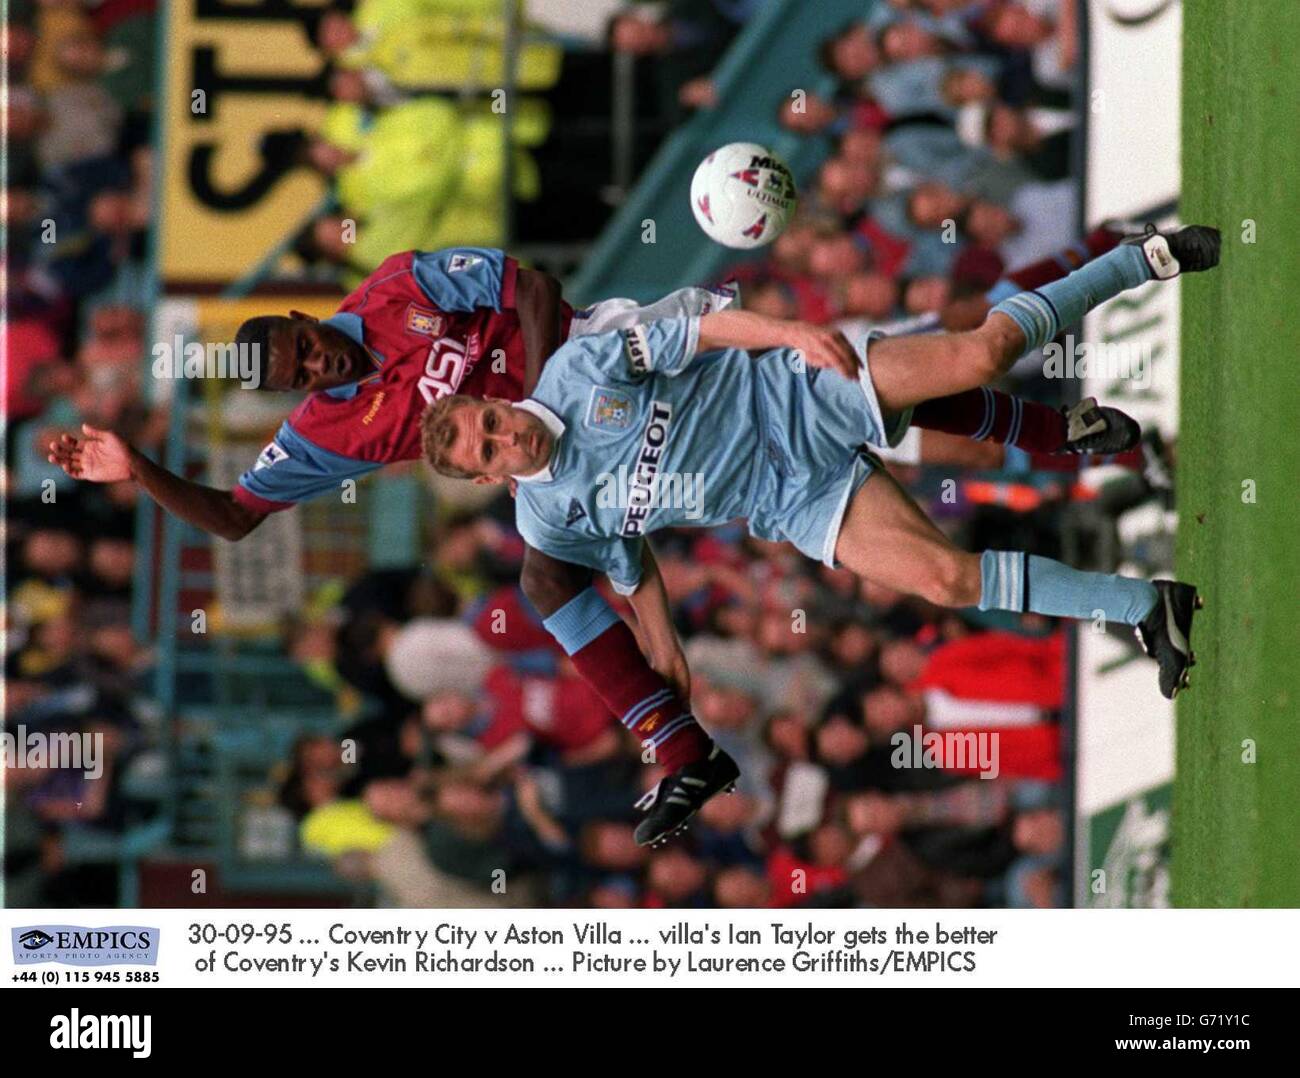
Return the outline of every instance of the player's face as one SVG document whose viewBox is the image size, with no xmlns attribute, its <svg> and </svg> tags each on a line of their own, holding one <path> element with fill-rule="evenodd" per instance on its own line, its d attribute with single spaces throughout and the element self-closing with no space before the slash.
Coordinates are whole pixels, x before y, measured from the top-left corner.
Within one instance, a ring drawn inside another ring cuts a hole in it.
<svg viewBox="0 0 1300 1078">
<path fill-rule="evenodd" d="M 267 377 L 267 389 L 313 391 L 332 388 L 356 381 L 374 367 L 369 356 L 363 347 L 335 328 L 311 319 L 294 317 L 277 325 L 270 335 L 271 355 Z"/>
<path fill-rule="evenodd" d="M 448 463 L 463 471 L 476 474 L 482 481 L 501 481 L 511 476 L 527 476 L 541 470 L 549 460 L 553 445 L 553 437 L 538 417 L 500 401 L 480 401 L 471 406 L 457 408 L 450 415 L 458 431 L 448 454 Z"/>
</svg>

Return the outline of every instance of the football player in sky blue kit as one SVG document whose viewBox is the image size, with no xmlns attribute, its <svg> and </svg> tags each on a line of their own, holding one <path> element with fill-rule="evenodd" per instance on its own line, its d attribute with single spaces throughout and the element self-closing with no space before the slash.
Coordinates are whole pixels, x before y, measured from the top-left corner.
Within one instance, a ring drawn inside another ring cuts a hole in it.
<svg viewBox="0 0 1300 1078">
<path fill-rule="evenodd" d="M 1054 560 L 1012 551 L 965 552 L 955 547 L 861 446 L 884 446 L 900 438 L 912 410 L 926 401 L 968 391 L 1001 376 L 1025 352 L 1041 347 L 1100 303 L 1130 288 L 1217 265 L 1220 239 L 1217 230 L 1193 226 L 1162 234 L 1151 228 L 1062 279 L 997 302 L 980 328 L 964 333 L 892 338 L 872 333 L 855 348 L 841 336 L 806 337 L 801 327 L 744 311 L 726 310 L 572 340 L 550 359 L 531 397 L 518 403 L 457 397 L 439 401 L 423 416 L 424 453 L 438 472 L 483 482 L 518 481 L 516 524 L 527 542 L 556 561 L 602 571 L 617 590 L 629 596 L 657 669 L 670 667 L 680 653 L 665 592 L 644 537 L 660 527 L 710 526 L 743 517 L 755 537 L 790 541 L 810 558 L 848 568 L 864 579 L 950 607 L 971 606 L 1088 619 L 1096 615 L 1132 626 L 1158 664 L 1160 692 L 1171 698 L 1189 682 L 1191 622 L 1199 600 L 1193 585 L 1077 571 Z M 707 799 L 735 783 L 736 764 L 715 745 L 704 757 L 674 769 L 642 802 L 649 813 L 637 829 L 638 842 L 656 844 L 682 828 Z M 608 617 L 581 595 L 547 617 L 547 625 L 571 654 L 585 647 Z M 656 749 L 695 723 L 689 715 L 665 713 L 652 701 L 624 715 L 624 724 Z M 769 350 L 753 361 L 741 350 Z"/>
</svg>

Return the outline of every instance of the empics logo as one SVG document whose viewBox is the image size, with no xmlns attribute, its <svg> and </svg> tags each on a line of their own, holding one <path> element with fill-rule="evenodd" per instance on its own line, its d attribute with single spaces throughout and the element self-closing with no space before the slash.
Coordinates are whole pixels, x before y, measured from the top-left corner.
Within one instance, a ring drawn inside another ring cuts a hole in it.
<svg viewBox="0 0 1300 1078">
<path fill-rule="evenodd" d="M 77 966 L 136 965 L 156 965 L 159 934 L 158 928 L 138 926 L 118 926 L 92 927 L 65 925 L 16 926 L 12 931 L 12 950 L 14 965 L 29 965 L 49 962 Z"/>
<path fill-rule="evenodd" d="M 53 937 L 39 929 L 33 929 L 22 933 L 17 940 L 17 945 L 28 951 L 38 950 L 53 942 Z"/>
<path fill-rule="evenodd" d="M 50 1046 L 55 1049 L 94 1049 L 131 1050 L 133 1058 L 148 1058 L 151 1054 L 151 1032 L 152 1020 L 150 1015 L 83 1015 L 76 1007 L 68 1014 L 56 1014 L 51 1017 Z"/>
</svg>

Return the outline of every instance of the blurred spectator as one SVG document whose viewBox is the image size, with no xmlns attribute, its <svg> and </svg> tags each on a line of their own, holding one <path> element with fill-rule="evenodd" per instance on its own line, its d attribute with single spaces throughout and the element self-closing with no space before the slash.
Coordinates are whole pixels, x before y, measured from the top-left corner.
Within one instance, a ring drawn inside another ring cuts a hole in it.
<svg viewBox="0 0 1300 1078">
<path fill-rule="evenodd" d="M 711 107 L 716 101 L 716 91 L 708 77 L 742 24 L 759 8 L 756 0 L 728 3 L 706 0 L 702 3 L 691 0 L 674 0 L 667 4 L 634 3 L 615 14 L 608 25 L 607 38 L 612 51 L 652 61 L 658 121 L 668 128 L 682 121 L 690 109 Z"/>
<path fill-rule="evenodd" d="M 330 10 L 320 19 L 316 42 L 321 51 L 344 68 L 359 71 L 367 81 L 368 92 L 390 101 L 402 94 L 475 89 L 489 90 L 505 85 L 504 58 L 505 25 L 500 5 L 490 0 L 418 0 L 371 2 L 362 1 L 352 14 Z M 560 47 L 546 42 L 524 41 L 516 58 L 515 85 L 525 91 L 548 87 L 556 81 L 561 63 Z"/>
</svg>

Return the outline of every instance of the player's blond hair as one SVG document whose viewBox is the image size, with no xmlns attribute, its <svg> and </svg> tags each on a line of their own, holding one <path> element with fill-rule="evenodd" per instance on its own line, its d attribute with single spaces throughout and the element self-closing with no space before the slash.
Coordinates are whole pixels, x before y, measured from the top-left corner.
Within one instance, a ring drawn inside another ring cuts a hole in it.
<svg viewBox="0 0 1300 1078">
<path fill-rule="evenodd" d="M 424 458 L 438 474 L 452 478 L 463 479 L 477 478 L 482 473 L 467 471 L 451 464 L 449 458 L 458 430 L 453 418 L 454 412 L 461 408 L 481 403 L 474 398 L 469 398 L 456 394 L 450 394 L 439 399 L 426 408 L 421 417 L 421 447 Z"/>
</svg>

